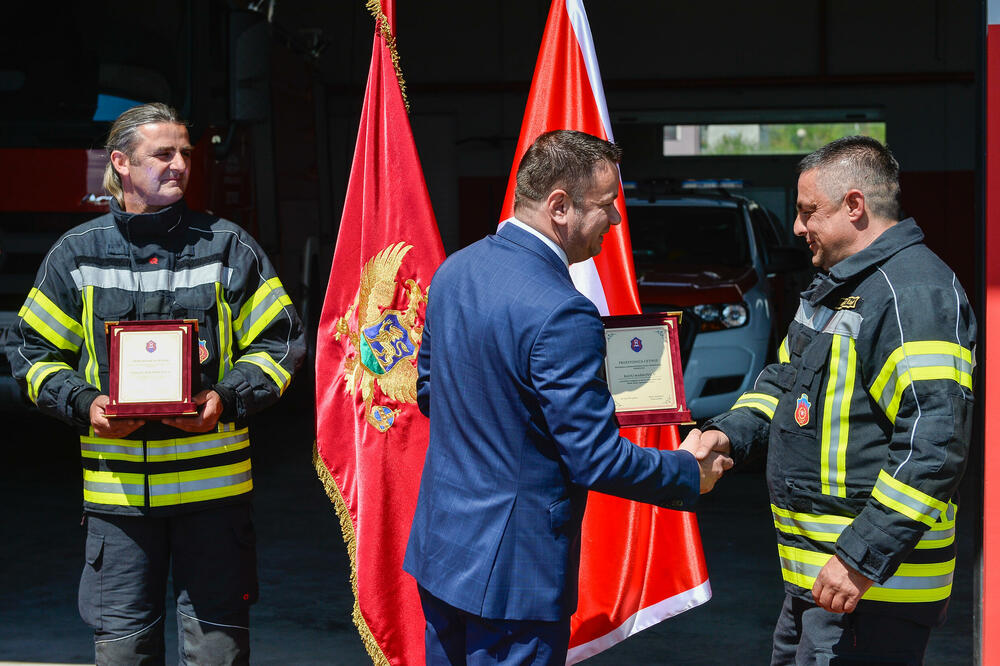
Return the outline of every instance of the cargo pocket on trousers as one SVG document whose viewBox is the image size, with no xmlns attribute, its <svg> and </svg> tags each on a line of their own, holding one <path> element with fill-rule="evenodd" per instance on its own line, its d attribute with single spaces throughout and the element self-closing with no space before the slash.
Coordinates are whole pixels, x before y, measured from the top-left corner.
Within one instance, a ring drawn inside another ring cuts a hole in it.
<svg viewBox="0 0 1000 666">
<path fill-rule="evenodd" d="M 92 533 L 88 531 L 85 548 L 85 562 L 81 576 L 78 599 L 78 607 L 80 615 L 84 622 L 97 630 L 102 630 L 103 555 L 104 549 L 104 536 Z"/>
<path fill-rule="evenodd" d="M 256 534 L 252 519 L 248 518 L 245 523 L 238 524 L 233 526 L 234 536 L 239 549 L 239 568 L 242 599 L 248 606 L 254 604 L 258 600 L 259 590 L 257 572 L 256 539 Z"/>
</svg>

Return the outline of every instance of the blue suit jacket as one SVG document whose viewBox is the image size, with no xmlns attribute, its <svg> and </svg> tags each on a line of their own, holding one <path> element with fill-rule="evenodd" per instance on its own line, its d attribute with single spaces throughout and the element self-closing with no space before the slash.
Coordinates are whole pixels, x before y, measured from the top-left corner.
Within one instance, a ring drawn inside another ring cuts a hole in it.
<svg viewBox="0 0 1000 666">
<path fill-rule="evenodd" d="M 566 266 L 542 241 L 510 223 L 498 232 L 458 252 L 443 263 L 432 280 L 419 360 L 418 405 L 430 418 L 430 440 L 403 568 L 431 594 L 460 609 L 485 618 L 552 621 L 568 617 L 576 608 L 581 524 L 588 489 L 674 508 L 688 508 L 699 494 L 699 469 L 692 455 L 639 447 L 620 436 L 613 414 L 613 401 L 601 375 L 606 343 L 596 307 L 573 286 Z"/>
</svg>

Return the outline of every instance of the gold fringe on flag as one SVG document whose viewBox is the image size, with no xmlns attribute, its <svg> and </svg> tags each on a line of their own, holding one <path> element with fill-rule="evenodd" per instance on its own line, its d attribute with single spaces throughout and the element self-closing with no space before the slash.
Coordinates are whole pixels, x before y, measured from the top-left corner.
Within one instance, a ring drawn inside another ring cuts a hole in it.
<svg viewBox="0 0 1000 666">
<path fill-rule="evenodd" d="M 382 10 L 381 0 L 367 0 L 366 6 L 369 11 L 376 20 L 376 28 L 380 33 L 386 44 L 390 52 L 391 58 L 396 74 L 400 90 L 407 113 L 411 110 L 406 93 L 406 86 L 402 73 L 400 63 L 400 57 L 396 45 L 396 37 L 391 33 L 390 24 L 388 18 Z"/>
<path fill-rule="evenodd" d="M 347 505 L 332 475 L 319 455 L 317 445 L 314 441 L 313 464 L 318 476 L 329 498 L 334 505 L 339 519 L 343 539 L 348 550 L 351 566 L 350 579 L 354 600 L 352 617 L 365 647 L 375 666 L 389 666 L 389 662 L 367 624 L 361 612 L 358 593 L 357 543 L 353 525 Z"/>
</svg>

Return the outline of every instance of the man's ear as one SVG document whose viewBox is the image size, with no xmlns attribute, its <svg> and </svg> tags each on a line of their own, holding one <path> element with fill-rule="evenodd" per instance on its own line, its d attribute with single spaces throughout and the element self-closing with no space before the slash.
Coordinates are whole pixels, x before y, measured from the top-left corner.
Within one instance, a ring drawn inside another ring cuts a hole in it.
<svg viewBox="0 0 1000 666">
<path fill-rule="evenodd" d="M 845 196 L 845 203 L 850 221 L 855 223 L 865 216 L 866 204 L 863 192 L 857 189 L 850 189 Z"/>
<path fill-rule="evenodd" d="M 546 197 L 545 204 L 546 210 L 550 218 L 557 224 L 566 224 L 568 220 L 571 206 L 571 200 L 567 193 L 561 189 L 555 189 Z"/>
<path fill-rule="evenodd" d="M 113 150 L 110 156 L 111 163 L 116 172 L 121 176 L 127 176 L 128 174 L 130 164 L 127 155 L 121 151 L 117 150 Z"/>
</svg>

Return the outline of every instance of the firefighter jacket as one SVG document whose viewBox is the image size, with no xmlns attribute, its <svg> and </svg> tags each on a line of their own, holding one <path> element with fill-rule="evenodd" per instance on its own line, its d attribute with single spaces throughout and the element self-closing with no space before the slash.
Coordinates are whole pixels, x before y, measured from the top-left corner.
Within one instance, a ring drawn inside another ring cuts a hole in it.
<svg viewBox="0 0 1000 666">
<path fill-rule="evenodd" d="M 213 216 L 188 210 L 183 200 L 154 214 L 127 214 L 112 200 L 110 213 L 83 224 L 64 234 L 46 255 L 17 320 L 8 333 L 7 351 L 13 374 L 40 410 L 77 426 L 80 432 L 85 510 L 134 515 L 162 515 L 203 508 L 208 505 L 248 500 L 253 484 L 246 417 L 277 401 L 306 353 L 301 322 L 271 264 L 257 243 L 240 227 Z M 198 325 L 201 388 L 212 388 L 222 397 L 223 414 L 215 431 L 194 435 L 152 420 L 124 439 L 107 439 L 94 436 L 88 411 L 94 398 L 109 391 L 105 321 L 196 318 Z"/>
<path fill-rule="evenodd" d="M 728 412 L 709 421 L 707 427 L 720 429 L 729 437 L 737 462 L 762 443 L 768 443 L 767 476 L 782 575 L 788 592 L 812 602 L 811 589 L 821 568 L 833 554 L 876 583 L 864 596 L 859 607 L 900 615 L 931 625 L 942 615 L 950 594 L 955 563 L 956 490 L 965 466 L 972 422 L 975 319 L 964 292 L 952 271 L 922 243 L 923 233 L 911 218 L 886 229 L 871 245 L 820 274 L 801 295 L 800 306 L 779 350 L 779 362 L 765 367 L 752 390 L 742 395 Z"/>
</svg>

